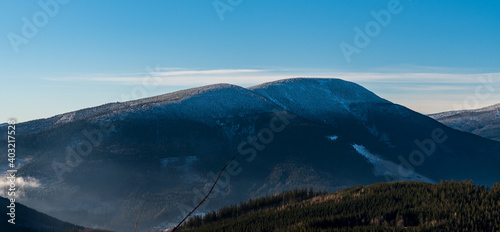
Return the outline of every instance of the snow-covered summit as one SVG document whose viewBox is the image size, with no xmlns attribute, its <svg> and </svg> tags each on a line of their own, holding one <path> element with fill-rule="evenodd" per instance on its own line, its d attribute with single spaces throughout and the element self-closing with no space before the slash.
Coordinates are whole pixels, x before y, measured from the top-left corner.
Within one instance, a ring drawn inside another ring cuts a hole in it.
<svg viewBox="0 0 500 232">
<path fill-rule="evenodd" d="M 230 84 L 220 83 L 222 84 L 216 84 L 199 87 L 182 90 L 174 92 L 146 98 L 125 102 L 123 103 L 132 106 L 156 103 L 171 103 L 178 102 L 194 97 L 198 97 L 203 95 L 220 94 L 227 93 L 225 94 L 234 93 L 241 93 L 246 91 L 246 89 L 242 87 Z"/>
<path fill-rule="evenodd" d="M 249 88 L 254 91 L 261 93 L 264 91 L 267 92 L 282 92 L 280 93 L 287 92 L 288 96 L 292 97 L 293 96 L 299 98 L 312 98 L 318 95 L 327 94 L 339 101 L 350 102 L 356 101 L 371 102 L 388 102 L 382 99 L 363 87 L 355 83 L 334 78 L 292 78 L 265 83 Z"/>
<path fill-rule="evenodd" d="M 330 120 L 329 116 L 333 115 L 342 116 L 351 116 L 356 113 L 352 111 L 353 106 L 359 107 L 359 104 L 366 104 L 389 103 L 388 101 L 381 98 L 361 86 L 354 83 L 337 79 L 315 78 L 292 78 L 263 84 L 249 88 L 267 98 L 283 108 L 294 113 L 301 115 L 307 118 L 312 118 L 326 122 Z"/>
<path fill-rule="evenodd" d="M 227 84 L 217 84 L 180 91 L 155 97 L 138 100 L 128 103 L 131 107 L 126 111 L 140 111 L 151 114 L 162 115 L 169 117 L 173 117 L 195 119 L 203 121 L 218 118 L 235 117 L 264 112 L 271 112 L 282 109 L 264 97 L 245 88 L 239 86 Z"/>
</svg>

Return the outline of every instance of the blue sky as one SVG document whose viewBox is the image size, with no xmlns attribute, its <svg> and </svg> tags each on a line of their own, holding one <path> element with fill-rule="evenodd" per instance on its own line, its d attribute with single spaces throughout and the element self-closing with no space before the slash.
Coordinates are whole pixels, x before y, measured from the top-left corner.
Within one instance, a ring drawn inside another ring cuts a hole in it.
<svg viewBox="0 0 500 232">
<path fill-rule="evenodd" d="M 101 104 L 161 94 L 185 88 L 221 82 L 250 86 L 262 82 L 297 76 L 341 78 L 359 83 L 382 97 L 423 113 L 428 113 L 465 108 L 474 108 L 500 103 L 500 1 L 342 1 L 324 0 L 310 1 L 218 0 L 214 1 L 160 0 L 152 1 L 43 0 L 39 1 L 0 1 L 0 72 L 3 89 L 0 93 L 5 103 L 0 111 L 0 122 L 13 118 L 23 121 L 41 118 Z M 341 44 L 353 46 L 358 51 L 347 56 Z M 361 40 L 356 28 L 370 41 Z M 155 81 L 143 84 L 153 76 Z M 381 16 L 378 21 L 372 12 Z"/>
</svg>

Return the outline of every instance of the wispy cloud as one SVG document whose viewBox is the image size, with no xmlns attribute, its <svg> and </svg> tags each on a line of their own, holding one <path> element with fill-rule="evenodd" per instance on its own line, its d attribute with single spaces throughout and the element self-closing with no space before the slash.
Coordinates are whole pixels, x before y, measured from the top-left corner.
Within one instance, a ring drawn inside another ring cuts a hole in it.
<svg viewBox="0 0 500 232">
<path fill-rule="evenodd" d="M 146 79 L 152 79 L 152 81 L 148 81 L 149 84 L 169 86 L 179 86 L 202 85 L 220 83 L 225 83 L 240 84 L 242 85 L 259 83 L 259 81 L 267 81 L 293 77 L 282 73 L 277 73 L 272 70 L 256 69 L 222 69 L 200 70 L 186 70 L 179 68 L 157 68 L 152 72 L 139 74 L 109 75 L 93 75 L 78 77 L 48 78 L 44 78 L 45 80 L 54 81 L 69 81 L 106 82 L 115 84 L 132 85 L 140 85 L 144 83 Z"/>
<path fill-rule="evenodd" d="M 397 65 L 393 65 L 376 68 L 375 67 L 374 71 L 385 73 L 393 73 L 397 72 L 402 73 L 478 73 L 481 71 L 476 68 L 454 67 L 447 67 L 427 66 L 407 64 L 399 64 Z"/>
<path fill-rule="evenodd" d="M 148 72 L 140 73 L 130 73 L 111 75 L 97 74 L 75 77 L 51 78 L 45 78 L 45 80 L 63 82 L 84 82 L 114 85 L 135 86 L 143 85 L 168 86 L 171 91 L 181 90 L 187 88 L 219 83 L 228 83 L 248 87 L 266 82 L 295 77 L 308 77 L 337 78 L 358 83 L 379 95 L 387 99 L 425 113 L 456 109 L 456 104 L 467 108 L 480 107 L 500 102 L 500 73 L 467 73 L 447 68 L 423 67 L 416 67 L 414 71 L 412 67 L 403 67 L 389 68 L 390 72 L 385 72 L 381 69 L 374 72 L 346 72 L 331 70 L 313 70 L 294 68 L 252 69 L 218 69 L 194 70 L 179 68 L 157 67 Z M 478 90 L 484 92 L 486 87 L 496 89 L 487 99 L 483 99 L 472 106 L 463 103 L 465 99 L 478 95 Z"/>
<path fill-rule="evenodd" d="M 461 73 L 419 72 L 394 72 L 390 73 L 384 72 L 347 72 L 325 71 L 306 71 L 281 69 L 221 69 L 199 70 L 189 70 L 178 68 L 160 68 L 160 67 L 149 73 L 142 73 L 111 75 L 103 75 L 95 74 L 87 76 L 75 77 L 49 78 L 44 78 L 45 80 L 56 81 L 82 81 L 107 82 L 115 84 L 134 85 L 143 84 L 145 78 L 153 78 L 155 85 L 177 86 L 198 85 L 221 83 L 227 83 L 247 85 L 248 84 L 254 84 L 286 78 L 297 77 L 333 77 L 355 82 L 386 83 L 402 83 L 429 84 L 435 83 L 446 84 L 464 84 L 477 83 L 480 78 L 489 78 L 489 82 L 500 82 L 500 73 L 468 74 Z"/>
<path fill-rule="evenodd" d="M 451 73 L 338 73 L 338 75 L 344 79 L 356 82 L 371 82 L 378 83 L 376 82 L 389 83 L 404 83 L 427 84 L 435 83 L 436 84 L 446 83 L 451 84 L 465 84 L 476 83 L 482 79 L 484 79 L 490 82 L 500 82 L 500 73 L 487 73 L 473 74 Z"/>
<path fill-rule="evenodd" d="M 400 90 L 405 91 L 457 91 L 470 89 L 468 87 L 464 86 L 435 86 L 429 85 L 431 86 L 426 85 L 423 85 L 419 86 L 403 86 L 399 87 Z"/>
<path fill-rule="evenodd" d="M 249 69 L 219 69 L 217 70 L 191 70 L 177 71 L 159 72 L 155 73 L 161 76 L 171 76 L 190 75 L 205 75 L 226 74 L 231 74 L 250 73 L 261 72 L 265 70 Z"/>
</svg>

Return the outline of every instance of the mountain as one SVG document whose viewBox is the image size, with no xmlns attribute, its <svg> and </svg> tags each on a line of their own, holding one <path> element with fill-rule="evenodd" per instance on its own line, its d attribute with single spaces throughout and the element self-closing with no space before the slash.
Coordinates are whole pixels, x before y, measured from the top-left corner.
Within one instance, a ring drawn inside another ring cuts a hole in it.
<svg viewBox="0 0 500 232">
<path fill-rule="evenodd" d="M 0 231 L 13 232 L 40 232 L 44 231 L 63 232 L 106 232 L 103 230 L 99 230 L 86 228 L 61 221 L 42 213 L 24 206 L 23 204 L 15 203 L 15 219 L 12 221 L 16 224 L 9 223 L 7 219 L 0 221 Z M 0 197 L 0 204 L 3 206 L 8 206 L 11 202 L 7 198 Z M 9 212 L 8 210 L 4 210 L 5 214 Z M 10 216 L 6 218 L 11 219 Z"/>
<path fill-rule="evenodd" d="M 296 78 L 267 83 L 249 88 L 226 84 L 211 85 L 123 103 L 113 103 L 16 125 L 16 146 L 18 173 L 25 181 L 37 183 L 23 189 L 23 202 L 35 209 L 72 223 L 122 231 L 132 228 L 141 210 L 139 231 L 157 231 L 174 225 L 205 196 L 221 168 L 236 154 L 240 154 L 223 173 L 212 195 L 197 212 L 202 213 L 228 205 L 297 188 L 311 187 L 329 192 L 360 184 L 399 180 L 434 182 L 444 179 L 471 179 L 481 184 L 491 185 L 499 179 L 500 143 L 450 128 L 430 118 L 383 99 L 357 84 L 337 79 Z M 6 160 L 0 159 L 0 167 L 7 167 Z M 6 150 L 0 150 L 0 156 L 7 157 Z"/>
<path fill-rule="evenodd" d="M 448 112 L 438 113 L 429 115 L 429 117 L 433 118 L 446 125 L 452 128 L 463 131 L 475 134 L 480 136 L 498 141 L 500 141 L 500 104 L 495 105 L 479 109 L 471 110 L 450 111 Z"/>
<path fill-rule="evenodd" d="M 500 185 L 496 184 L 491 190 L 482 186 L 476 186 L 471 182 L 442 182 L 436 185 L 419 182 L 394 182 L 390 183 L 380 183 L 366 186 L 360 185 L 330 194 L 320 194 L 306 189 L 296 190 L 275 195 L 251 200 L 241 204 L 223 208 L 203 216 L 195 216 L 182 226 L 178 231 L 202 232 L 243 231 L 496 231 L 500 230 L 500 217 L 497 216 L 500 208 L 497 202 L 500 197 Z"/>
</svg>

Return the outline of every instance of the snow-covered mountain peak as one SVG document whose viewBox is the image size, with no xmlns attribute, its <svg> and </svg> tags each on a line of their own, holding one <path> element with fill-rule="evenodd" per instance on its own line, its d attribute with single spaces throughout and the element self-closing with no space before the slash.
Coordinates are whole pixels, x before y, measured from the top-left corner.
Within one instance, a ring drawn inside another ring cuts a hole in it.
<svg viewBox="0 0 500 232">
<path fill-rule="evenodd" d="M 338 101 L 352 102 L 356 101 L 361 102 L 387 102 L 366 89 L 357 84 L 339 79 L 331 78 L 293 78 L 289 79 L 281 80 L 278 81 L 266 83 L 249 88 L 250 89 L 260 93 L 265 92 L 279 92 L 283 93 L 287 92 L 290 97 L 302 98 L 313 97 L 326 94 Z"/>
<path fill-rule="evenodd" d="M 267 83 L 249 88 L 255 92 L 267 98 L 283 108 L 287 110 L 303 116 L 307 118 L 312 118 L 326 122 L 332 122 L 329 116 L 333 115 L 340 116 L 351 116 L 356 113 L 352 111 L 355 104 L 357 108 L 360 105 L 368 105 L 382 103 L 390 103 L 362 87 L 354 83 L 337 79 L 313 78 L 294 78 Z"/>
<path fill-rule="evenodd" d="M 230 93 L 237 94 L 238 92 L 242 92 L 249 91 L 244 88 L 239 86 L 228 84 L 216 84 L 199 87 L 187 89 L 165 94 L 152 97 L 135 100 L 123 103 L 131 106 L 147 104 L 154 103 L 170 103 L 182 101 L 188 99 L 192 97 L 197 97 L 201 96 L 205 94 L 221 94 L 225 93 L 228 94 L 232 94 Z"/>
<path fill-rule="evenodd" d="M 270 112 L 281 111 L 283 109 L 264 97 L 248 89 L 239 86 L 228 84 L 217 84 L 184 90 L 153 97 L 122 103 L 129 106 L 122 112 L 117 112 L 109 117 L 117 117 L 124 118 L 123 115 L 129 115 L 132 117 L 140 117 L 144 119 L 161 117 L 172 119 L 188 119 L 200 122 L 213 123 L 218 119 L 226 119 L 249 116 L 265 112 Z"/>
</svg>

